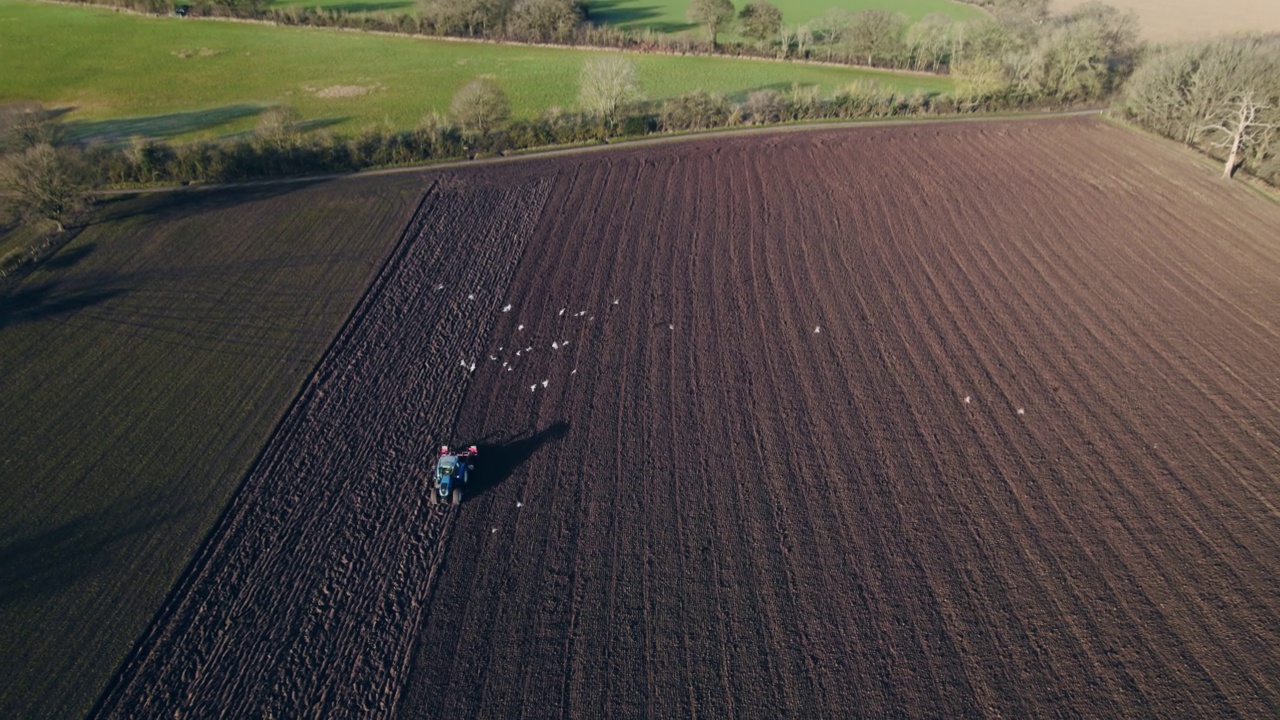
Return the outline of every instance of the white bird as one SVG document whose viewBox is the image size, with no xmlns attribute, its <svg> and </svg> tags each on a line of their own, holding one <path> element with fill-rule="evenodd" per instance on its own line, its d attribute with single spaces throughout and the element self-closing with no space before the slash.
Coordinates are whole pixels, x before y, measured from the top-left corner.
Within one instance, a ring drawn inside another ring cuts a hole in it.
<svg viewBox="0 0 1280 720">
<path fill-rule="evenodd" d="M 508 366 L 507 369 L 508 372 L 512 371 L 513 367 L 514 366 Z"/>
<path fill-rule="evenodd" d="M 516 502 L 516 507 L 519 508 L 523 507 L 523 503 L 519 501 Z"/>
<path fill-rule="evenodd" d="M 591 316 L 586 319 L 589 321 L 590 321 L 594 320 L 594 316 Z"/>
<path fill-rule="evenodd" d="M 576 374 L 577 370 L 576 368 L 572 370 L 570 374 L 572 375 Z"/>
<path fill-rule="evenodd" d="M 475 298 L 475 296 L 473 292 L 471 295 L 470 293 L 467 297 L 468 300 L 474 300 Z"/>
<path fill-rule="evenodd" d="M 563 316 L 564 313 L 567 308 L 561 308 L 558 313 L 558 316 Z"/>
<path fill-rule="evenodd" d="M 618 305 L 619 303 L 619 299 L 615 298 L 612 302 L 612 305 Z"/>
<path fill-rule="evenodd" d="M 544 388 L 548 387 L 549 380 L 548 379 L 544 379 L 541 384 Z"/>
<path fill-rule="evenodd" d="M 504 313 L 509 312 L 512 308 L 512 304 L 508 304 L 503 307 L 502 312 Z"/>
<path fill-rule="evenodd" d="M 435 289 L 437 291 L 443 290 L 444 286 L 443 284 L 438 284 Z"/>
<path fill-rule="evenodd" d="M 971 403 L 971 397 L 972 396 L 966 395 L 964 399 L 965 404 Z"/>
<path fill-rule="evenodd" d="M 586 310 L 582 310 L 577 313 L 576 316 L 580 317 L 585 315 L 586 314 Z"/>
<path fill-rule="evenodd" d="M 492 355 L 489 356 L 490 361 L 496 361 L 498 358 L 496 356 Z"/>
<path fill-rule="evenodd" d="M 532 392 L 536 391 L 537 385 L 536 383 L 530 386 L 531 393 Z"/>
<path fill-rule="evenodd" d="M 1020 415 L 1024 415 L 1026 411 L 1022 408 L 1018 408 L 1017 410 L 1017 414 Z"/>
<path fill-rule="evenodd" d="M 532 346 L 528 346 L 530 347 L 525 348 L 525 352 L 528 352 L 532 350 L 533 349 Z"/>
<path fill-rule="evenodd" d="M 518 350 L 516 351 L 516 355 L 517 357 L 521 356 L 522 352 L 523 351 Z"/>
<path fill-rule="evenodd" d="M 669 330 L 674 330 L 674 324 L 672 323 L 671 322 L 668 326 Z"/>
<path fill-rule="evenodd" d="M 504 349 L 503 346 L 500 346 L 498 349 L 499 353 L 500 352 Z"/>
<path fill-rule="evenodd" d="M 558 344 L 557 343 L 553 341 L 551 344 L 551 348 L 554 350 L 558 350 L 559 348 Z"/>
<path fill-rule="evenodd" d="M 502 363 L 502 367 L 506 367 L 508 364 L 509 363 L 505 361 Z"/>
<path fill-rule="evenodd" d="M 561 347 L 565 347 L 569 344 L 569 340 L 561 340 L 560 343 Z"/>
<path fill-rule="evenodd" d="M 518 331 L 522 331 L 523 330 L 525 326 L 523 324 L 519 324 L 517 328 Z"/>
<path fill-rule="evenodd" d="M 821 331 L 821 327 L 819 326 L 815 326 L 814 332 L 815 334 L 819 334 Z"/>
<path fill-rule="evenodd" d="M 461 366 L 469 372 L 473 372 L 475 368 L 475 362 L 473 361 L 469 364 L 464 358 L 461 362 Z"/>
<path fill-rule="evenodd" d="M 496 528 L 491 528 L 491 534 L 492 534 L 496 533 Z"/>
</svg>

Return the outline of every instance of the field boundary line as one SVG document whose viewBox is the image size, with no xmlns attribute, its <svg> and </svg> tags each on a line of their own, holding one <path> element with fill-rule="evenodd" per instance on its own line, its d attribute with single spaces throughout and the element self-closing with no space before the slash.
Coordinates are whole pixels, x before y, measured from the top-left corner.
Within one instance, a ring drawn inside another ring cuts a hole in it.
<svg viewBox="0 0 1280 720">
<path fill-rule="evenodd" d="M 153 641 L 166 626 L 165 620 L 173 614 L 200 571 L 213 555 L 219 539 L 223 537 L 231 522 L 247 484 L 263 461 L 265 456 L 292 417 L 296 408 L 313 392 L 317 384 L 317 376 L 327 358 L 348 334 L 349 330 L 364 317 L 419 235 L 415 230 L 424 222 L 424 209 L 434 195 L 440 181 L 434 179 L 422 196 L 410 220 L 402 231 L 400 238 L 388 253 L 373 279 L 311 369 L 306 379 L 276 422 L 220 512 L 218 517 L 179 576 L 145 630 L 119 665 L 87 714 L 89 718 L 101 717 L 127 686 L 128 672 L 145 658 Z"/>
<path fill-rule="evenodd" d="M 329 173 L 237 182 L 109 189 L 97 191 L 95 195 L 103 197 L 179 192 L 195 192 L 277 186 L 293 183 L 351 179 L 401 174 L 420 173 L 505 165 L 541 159 L 557 158 L 605 152 L 614 149 L 631 148 L 743 136 L 811 132 L 833 130 L 958 123 L 976 123 L 1010 121 L 1038 121 L 1103 115 L 1104 110 L 1099 107 L 1079 110 L 993 114 L 827 121 L 814 121 L 754 127 L 724 128 L 612 140 L 587 145 L 553 146 L 491 157 L 449 160 L 338 173 Z"/>
</svg>

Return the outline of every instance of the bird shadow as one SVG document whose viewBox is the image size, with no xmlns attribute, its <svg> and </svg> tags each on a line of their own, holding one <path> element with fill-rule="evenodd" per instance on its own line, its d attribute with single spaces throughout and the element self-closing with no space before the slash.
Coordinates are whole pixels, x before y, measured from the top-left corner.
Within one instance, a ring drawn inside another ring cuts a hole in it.
<svg viewBox="0 0 1280 720">
<path fill-rule="evenodd" d="M 482 443 L 477 445 L 478 454 L 474 475 L 468 483 L 467 495 L 472 498 L 481 496 L 496 487 L 509 478 L 526 462 L 544 446 L 562 438 L 569 432 L 571 426 L 568 422 L 560 421 L 528 436 L 498 443 Z"/>
</svg>

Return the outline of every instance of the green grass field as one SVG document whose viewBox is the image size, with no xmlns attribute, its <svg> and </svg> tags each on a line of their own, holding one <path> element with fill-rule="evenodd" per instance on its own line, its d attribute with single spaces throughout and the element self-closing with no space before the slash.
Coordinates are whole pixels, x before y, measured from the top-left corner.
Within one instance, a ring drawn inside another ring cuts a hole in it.
<svg viewBox="0 0 1280 720">
<path fill-rule="evenodd" d="M 973 6 L 949 0 L 773 0 L 782 11 L 787 23 L 798 25 L 820 16 L 832 8 L 841 8 L 854 12 L 867 9 L 886 9 L 905 14 L 915 20 L 931 13 L 941 13 L 959 21 L 981 17 L 981 12 Z M 681 32 L 693 28 L 686 18 L 687 0 L 588 0 L 589 18 L 593 21 L 630 29 L 650 29 L 660 32 Z M 379 11 L 395 13 L 418 13 L 420 5 L 413 0 L 277 0 L 272 4 L 279 6 L 321 7 L 353 13 Z M 740 10 L 750 0 L 733 0 Z"/>
<path fill-rule="evenodd" d="M 901 12 L 915 21 L 931 13 L 940 13 L 957 20 L 975 19 L 983 14 L 976 7 L 947 0 L 773 0 L 782 12 L 786 23 L 796 26 L 818 17 L 835 7 L 854 12 L 869 9 L 884 9 Z M 652 29 L 659 32 L 678 32 L 695 29 L 687 18 L 688 0 L 592 0 L 588 3 L 590 19 L 630 29 Z M 748 0 L 733 0 L 739 10 L 747 4 Z"/>
<path fill-rule="evenodd" d="M 82 718 L 151 619 L 412 214 L 424 185 L 420 176 L 396 176 L 107 202 L 99 219 L 0 302 L 0 438 L 0 709 L 2 718 Z"/>
<path fill-rule="evenodd" d="M 448 41 L 203 20 L 145 17 L 96 9 L 11 0 L 0 0 L 0 101 L 33 100 L 71 109 L 65 117 L 79 136 L 121 139 L 135 135 L 182 138 L 225 135 L 250 129 L 263 106 L 287 102 L 314 124 L 349 133 L 373 125 L 397 129 L 414 127 L 427 112 L 445 110 L 456 89 L 481 74 L 494 77 L 510 95 L 515 115 L 530 118 L 549 106 L 573 107 L 581 67 L 592 51 Z M 869 79 L 903 90 L 947 91 L 952 85 L 947 78 L 822 66 L 708 57 L 633 54 L 644 90 L 653 99 L 701 89 L 739 96 L 762 87 L 788 88 L 794 83 L 818 85 L 825 93 L 856 80 Z"/>
</svg>

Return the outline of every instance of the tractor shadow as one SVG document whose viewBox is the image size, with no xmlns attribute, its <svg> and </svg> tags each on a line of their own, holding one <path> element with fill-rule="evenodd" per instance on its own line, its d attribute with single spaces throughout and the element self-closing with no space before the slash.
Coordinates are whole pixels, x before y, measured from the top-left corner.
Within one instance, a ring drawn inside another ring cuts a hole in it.
<svg viewBox="0 0 1280 720">
<path fill-rule="evenodd" d="M 559 421 L 526 437 L 499 443 L 482 443 L 477 445 L 478 454 L 475 475 L 468 484 L 467 494 L 468 498 L 475 498 L 483 495 L 509 478 L 526 462 L 544 446 L 562 438 L 569 432 L 571 425 L 567 422 Z"/>
</svg>

